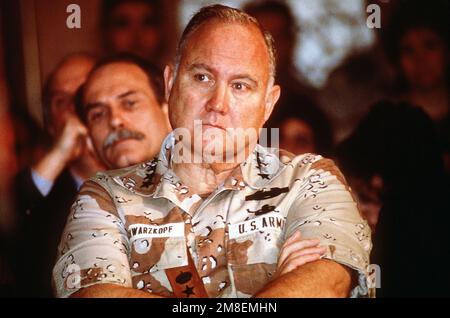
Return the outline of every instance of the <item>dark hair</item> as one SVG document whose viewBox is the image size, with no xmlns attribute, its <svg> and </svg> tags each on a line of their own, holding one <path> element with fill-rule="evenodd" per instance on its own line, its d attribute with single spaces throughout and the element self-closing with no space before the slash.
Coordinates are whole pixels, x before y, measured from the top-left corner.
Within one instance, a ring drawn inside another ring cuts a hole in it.
<svg viewBox="0 0 450 318">
<path fill-rule="evenodd" d="M 393 13 L 388 26 L 383 38 L 384 45 L 388 56 L 396 64 L 400 55 L 400 43 L 403 36 L 410 30 L 418 28 L 427 28 L 437 33 L 448 46 L 449 34 L 449 21 L 450 1 L 446 0 L 436 0 L 430 1 L 425 4 L 423 1 L 413 0 L 401 1 Z"/>
<path fill-rule="evenodd" d="M 419 108 L 404 102 L 398 103 L 385 100 L 375 104 L 350 137 L 349 137 L 337 147 L 336 156 L 337 161 L 344 174 L 361 178 L 368 181 L 375 175 L 380 175 L 388 188 L 398 190 L 406 189 L 410 186 L 417 185 L 442 173 L 443 167 L 438 140 L 436 134 L 432 120 Z"/>
<path fill-rule="evenodd" d="M 115 8 L 125 3 L 142 3 L 150 6 L 155 8 L 155 19 L 157 19 L 157 22 L 160 23 L 160 15 L 158 14 L 161 10 L 162 6 L 162 0 L 103 0 L 101 8 L 101 26 L 104 31 L 109 26 L 111 15 Z"/>
<path fill-rule="evenodd" d="M 144 59 L 128 53 L 120 53 L 101 59 L 94 67 L 90 73 L 88 79 L 98 70 L 104 66 L 112 64 L 123 63 L 135 65 L 141 69 L 147 76 L 149 84 L 153 91 L 158 102 L 161 104 L 165 102 L 165 91 L 162 71 L 158 67 Z M 84 113 L 83 97 L 85 86 L 84 84 L 77 92 L 75 102 L 77 114 L 86 123 L 85 111 Z"/>
</svg>

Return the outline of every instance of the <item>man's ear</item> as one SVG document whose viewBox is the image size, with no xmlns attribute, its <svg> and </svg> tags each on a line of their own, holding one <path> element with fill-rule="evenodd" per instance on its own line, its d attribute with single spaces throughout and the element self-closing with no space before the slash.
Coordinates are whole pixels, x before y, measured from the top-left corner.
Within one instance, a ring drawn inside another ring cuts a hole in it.
<svg viewBox="0 0 450 318">
<path fill-rule="evenodd" d="M 165 92 L 165 96 L 166 102 L 168 102 L 170 96 L 174 81 L 174 77 L 173 67 L 170 65 L 166 65 L 166 66 L 164 70 L 164 74 Z"/>
<path fill-rule="evenodd" d="M 265 103 L 265 109 L 264 122 L 266 122 L 269 118 L 273 110 L 275 105 L 279 99 L 280 97 L 281 91 L 281 87 L 278 85 L 273 85 L 269 92 L 268 92 Z"/>
<path fill-rule="evenodd" d="M 162 111 L 164 116 L 164 119 L 166 123 L 166 125 L 169 131 L 173 130 L 172 129 L 169 118 L 169 110 L 167 102 L 164 102 L 161 106 Z"/>
</svg>

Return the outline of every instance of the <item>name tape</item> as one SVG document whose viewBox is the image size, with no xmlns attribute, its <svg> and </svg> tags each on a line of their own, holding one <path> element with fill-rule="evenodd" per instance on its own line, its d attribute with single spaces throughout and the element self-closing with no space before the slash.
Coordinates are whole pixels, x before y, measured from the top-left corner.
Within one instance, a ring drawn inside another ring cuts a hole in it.
<svg viewBox="0 0 450 318">
<path fill-rule="evenodd" d="M 232 239 L 247 235 L 253 233 L 260 231 L 271 230 L 277 230 L 281 231 L 284 229 L 285 221 L 284 217 L 274 216 L 265 216 L 259 217 L 254 219 L 239 223 L 229 225 L 229 238 Z"/>
<path fill-rule="evenodd" d="M 162 225 L 158 225 L 134 224 L 129 226 L 128 231 L 130 234 L 130 239 L 133 241 L 138 239 L 151 238 L 176 237 L 184 237 L 184 223 L 169 223 Z"/>
</svg>

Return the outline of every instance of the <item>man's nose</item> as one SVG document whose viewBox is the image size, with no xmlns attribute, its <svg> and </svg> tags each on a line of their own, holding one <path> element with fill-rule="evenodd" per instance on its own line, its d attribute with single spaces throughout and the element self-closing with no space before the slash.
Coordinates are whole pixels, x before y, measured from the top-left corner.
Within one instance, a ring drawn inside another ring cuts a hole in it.
<svg viewBox="0 0 450 318">
<path fill-rule="evenodd" d="M 111 110 L 110 117 L 110 126 L 113 128 L 120 128 L 124 127 L 124 120 L 122 115 L 120 111 L 115 110 Z"/>
<path fill-rule="evenodd" d="M 214 111 L 212 112 L 217 112 L 223 115 L 227 113 L 228 113 L 229 107 L 229 98 L 227 89 L 227 85 L 223 84 L 219 85 L 217 85 L 212 92 L 210 98 L 207 103 L 206 108 L 208 112 Z"/>
</svg>

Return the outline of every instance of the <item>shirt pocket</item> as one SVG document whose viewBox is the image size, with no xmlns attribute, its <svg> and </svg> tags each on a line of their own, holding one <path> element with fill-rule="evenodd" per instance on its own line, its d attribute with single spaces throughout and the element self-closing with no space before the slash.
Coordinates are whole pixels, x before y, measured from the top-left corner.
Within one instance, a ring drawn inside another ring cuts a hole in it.
<svg viewBox="0 0 450 318">
<path fill-rule="evenodd" d="M 188 260 L 186 246 L 186 240 L 184 236 L 184 223 L 173 223 L 175 229 L 173 232 L 163 231 L 169 224 L 157 226 L 153 225 L 132 225 L 135 227 L 142 228 L 142 232 L 146 231 L 147 233 L 136 234 L 130 236 L 130 240 L 132 248 L 130 258 L 130 266 L 132 270 L 137 273 L 150 273 L 162 270 L 184 266 L 188 264 Z M 128 231 L 132 234 L 134 232 Z"/>
<path fill-rule="evenodd" d="M 251 219 L 247 221 L 229 225 L 228 228 L 228 237 L 227 256 L 229 264 L 234 265 L 240 265 L 260 263 L 265 263 L 270 264 L 277 263 L 279 253 L 282 243 L 285 222 L 284 218 L 275 214 L 273 215 L 269 214 L 264 216 Z"/>
<path fill-rule="evenodd" d="M 227 249 L 227 256 L 228 262 L 232 271 L 236 290 L 238 297 L 244 297 L 254 295 L 270 281 L 276 272 L 278 257 L 282 245 L 283 227 L 278 227 L 276 221 L 268 216 L 266 218 L 260 217 L 247 221 L 235 224 L 229 226 L 229 237 Z"/>
</svg>

